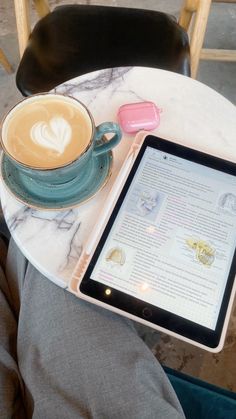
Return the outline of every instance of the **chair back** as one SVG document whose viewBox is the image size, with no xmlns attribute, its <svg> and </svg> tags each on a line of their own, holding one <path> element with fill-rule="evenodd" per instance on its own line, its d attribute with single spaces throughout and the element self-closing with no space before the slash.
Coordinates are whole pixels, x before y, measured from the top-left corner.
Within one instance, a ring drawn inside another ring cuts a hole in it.
<svg viewBox="0 0 236 419">
<path fill-rule="evenodd" d="M 182 74 L 189 75 L 189 44 L 187 34 L 172 17 L 164 13 L 147 10 L 129 8 L 102 6 L 72 5 L 58 7 L 37 22 L 31 34 L 19 66 L 16 78 L 17 85 L 21 92 L 26 95 L 48 90 L 65 81 L 85 73 L 101 69 L 124 66 L 143 66 L 159 68 L 177 72 Z"/>
</svg>

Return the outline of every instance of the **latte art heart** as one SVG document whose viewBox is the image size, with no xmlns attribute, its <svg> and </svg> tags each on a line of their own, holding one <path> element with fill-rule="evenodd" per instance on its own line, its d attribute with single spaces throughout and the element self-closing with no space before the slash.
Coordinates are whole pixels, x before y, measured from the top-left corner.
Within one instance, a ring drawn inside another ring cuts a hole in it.
<svg viewBox="0 0 236 419">
<path fill-rule="evenodd" d="M 63 154 L 64 150 L 71 140 L 72 132 L 71 127 L 67 121 L 62 117 L 57 116 L 50 119 L 49 123 L 42 121 L 38 122 L 33 125 L 31 129 L 30 134 L 32 141 L 36 144 L 48 149 L 54 150 L 59 154 Z"/>
<path fill-rule="evenodd" d="M 18 161 L 25 165 L 36 168 L 46 169 L 50 170 L 68 165 L 83 154 L 92 141 L 93 131 L 93 124 L 89 115 L 84 107 L 74 98 L 58 94 L 43 94 L 29 97 L 16 106 L 13 113 L 6 126 L 7 142 L 8 149 L 11 155 Z"/>
</svg>

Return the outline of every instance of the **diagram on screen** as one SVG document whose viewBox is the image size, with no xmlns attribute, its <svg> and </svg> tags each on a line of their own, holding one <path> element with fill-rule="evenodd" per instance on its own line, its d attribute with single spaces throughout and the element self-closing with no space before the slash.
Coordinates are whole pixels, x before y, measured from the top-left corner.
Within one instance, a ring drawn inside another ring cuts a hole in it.
<svg viewBox="0 0 236 419">
<path fill-rule="evenodd" d="M 125 264 L 126 256 L 124 250 L 120 247 L 115 247 L 110 249 L 109 249 L 106 255 L 105 259 L 108 263 L 120 266 L 122 266 Z"/>
<path fill-rule="evenodd" d="M 136 185 L 130 194 L 127 206 L 127 210 L 132 213 L 139 216 L 146 218 L 151 221 L 155 221 L 157 215 L 164 199 L 164 194 L 161 193 L 141 185 Z"/>
<path fill-rule="evenodd" d="M 218 202 L 218 206 L 222 209 L 234 215 L 236 215 L 236 195 L 230 192 L 226 193 L 223 193 L 220 197 Z"/>
<path fill-rule="evenodd" d="M 195 238 L 190 238 L 186 239 L 186 244 L 191 248 L 194 253 L 196 260 L 203 265 L 208 266 L 208 267 L 212 265 L 215 259 L 215 250 L 210 244 L 203 240 L 199 240 Z"/>
</svg>

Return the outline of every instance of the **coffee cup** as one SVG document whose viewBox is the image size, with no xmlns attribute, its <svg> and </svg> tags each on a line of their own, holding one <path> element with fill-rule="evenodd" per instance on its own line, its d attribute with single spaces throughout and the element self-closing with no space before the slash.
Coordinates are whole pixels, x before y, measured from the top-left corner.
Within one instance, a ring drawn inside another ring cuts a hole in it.
<svg viewBox="0 0 236 419">
<path fill-rule="evenodd" d="M 121 132 L 118 124 L 111 122 L 105 122 L 96 127 L 92 116 L 86 106 L 73 97 L 51 93 L 42 93 L 24 99 L 10 110 L 5 117 L 2 124 L 1 143 L 4 153 L 19 172 L 41 184 L 59 185 L 69 182 L 75 178 L 79 181 L 83 179 L 83 175 L 87 165 L 95 156 L 106 153 L 118 144 L 121 139 Z M 114 134 L 108 141 L 104 135 L 108 134 Z"/>
</svg>

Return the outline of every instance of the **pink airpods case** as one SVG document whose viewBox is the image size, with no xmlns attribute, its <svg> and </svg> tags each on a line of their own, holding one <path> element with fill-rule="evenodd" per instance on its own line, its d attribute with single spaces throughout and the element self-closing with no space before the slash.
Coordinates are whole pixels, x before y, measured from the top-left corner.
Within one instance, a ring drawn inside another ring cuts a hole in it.
<svg viewBox="0 0 236 419">
<path fill-rule="evenodd" d="M 127 133 L 135 133 L 141 130 L 153 130 L 159 126 L 160 120 L 160 114 L 161 110 L 152 102 L 139 102 L 133 103 L 123 105 L 119 108 L 118 113 L 118 121 L 123 131 Z"/>
</svg>

